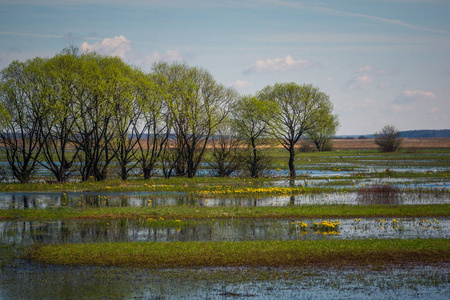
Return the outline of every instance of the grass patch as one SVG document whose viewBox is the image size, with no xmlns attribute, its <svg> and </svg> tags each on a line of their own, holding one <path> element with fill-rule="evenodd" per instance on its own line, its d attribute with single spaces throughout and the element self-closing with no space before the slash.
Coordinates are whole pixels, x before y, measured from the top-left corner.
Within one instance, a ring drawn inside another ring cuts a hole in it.
<svg viewBox="0 0 450 300">
<path fill-rule="evenodd" d="M 0 210 L 0 219 L 43 220 L 57 220 L 90 219 L 94 220 L 105 219 L 158 219 L 162 218 L 171 220 L 184 219 L 221 219 L 244 218 L 353 218 L 380 217 L 450 217 L 450 204 L 434 204 L 432 205 L 365 205 L 361 206 L 347 205 L 315 205 L 272 207 L 243 207 L 239 206 L 227 207 L 174 206 L 136 207 L 115 207 L 78 209 L 68 208 L 16 210 Z"/>
<path fill-rule="evenodd" d="M 81 244 L 47 245 L 30 247 L 27 252 L 26 257 L 35 261 L 48 264 L 69 265 L 115 266 L 138 266 L 156 268 L 187 267 L 201 267 L 214 266 L 218 267 L 255 266 L 292 266 L 325 265 L 339 266 L 346 265 L 369 265 L 450 263 L 450 239 L 422 239 L 406 240 L 396 239 L 394 240 L 335 240 L 313 241 L 267 241 L 245 242 L 178 242 L 156 243 L 152 242 L 138 243 L 103 243 Z"/>
</svg>

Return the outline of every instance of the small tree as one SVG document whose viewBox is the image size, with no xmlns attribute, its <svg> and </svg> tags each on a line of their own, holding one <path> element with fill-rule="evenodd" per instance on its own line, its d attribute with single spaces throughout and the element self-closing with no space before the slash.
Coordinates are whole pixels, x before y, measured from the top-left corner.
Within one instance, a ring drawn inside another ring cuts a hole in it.
<svg viewBox="0 0 450 300">
<path fill-rule="evenodd" d="M 272 160 L 263 152 L 256 147 L 262 144 L 261 143 L 262 138 L 267 134 L 267 121 L 270 117 L 272 112 L 277 110 L 277 107 L 271 102 L 267 100 L 262 100 L 249 96 L 245 96 L 238 101 L 233 113 L 233 121 L 238 135 L 247 146 L 242 156 L 242 162 L 246 169 L 250 173 L 250 177 L 256 178 L 261 176 Z"/>
<path fill-rule="evenodd" d="M 399 131 L 395 126 L 391 125 L 387 125 L 383 127 L 383 128 L 379 133 L 375 133 L 375 142 L 379 147 L 382 152 L 393 152 L 397 151 L 400 147 L 402 142 L 402 140 L 399 136 Z"/>
<path fill-rule="evenodd" d="M 313 127 L 308 131 L 308 135 L 315 145 L 318 151 L 332 151 L 333 147 L 333 138 L 339 125 L 339 123 L 337 115 L 329 114 L 325 114 L 320 116 Z"/>
<path fill-rule="evenodd" d="M 243 152 L 242 147 L 242 137 L 234 135 L 233 123 L 227 119 L 226 121 L 219 125 L 215 133 L 211 138 L 211 143 L 212 147 L 211 152 L 211 157 L 209 161 L 209 165 L 216 173 L 218 177 L 224 177 L 229 176 L 239 168 L 241 164 Z"/>
</svg>

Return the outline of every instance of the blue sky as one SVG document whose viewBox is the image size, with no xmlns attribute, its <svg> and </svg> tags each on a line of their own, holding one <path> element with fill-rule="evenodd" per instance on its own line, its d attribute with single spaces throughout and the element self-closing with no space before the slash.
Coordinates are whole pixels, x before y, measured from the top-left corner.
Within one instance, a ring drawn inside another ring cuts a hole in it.
<svg viewBox="0 0 450 300">
<path fill-rule="evenodd" d="M 390 123 L 401 130 L 428 129 L 450 129 L 450 0 L 334 0 L 302 1 L 278 0 L 128 0 L 0 0 L 0 70 L 16 59 L 22 61 L 36 56 L 50 57 L 70 45 L 107 54 L 120 56 L 128 63 L 149 71 L 155 61 L 183 61 L 190 65 L 206 68 L 222 84 L 235 87 L 241 94 L 250 94 L 277 82 L 311 83 L 330 96 L 341 124 L 338 134 L 346 135 L 371 134 Z"/>
</svg>

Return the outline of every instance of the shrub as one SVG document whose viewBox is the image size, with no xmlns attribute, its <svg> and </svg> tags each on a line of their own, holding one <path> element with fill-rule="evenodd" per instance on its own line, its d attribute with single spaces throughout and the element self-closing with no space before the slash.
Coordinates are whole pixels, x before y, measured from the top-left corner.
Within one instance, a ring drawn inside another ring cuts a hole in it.
<svg viewBox="0 0 450 300">
<path fill-rule="evenodd" d="M 380 133 L 375 133 L 375 142 L 379 147 L 382 152 L 394 152 L 398 150 L 399 150 L 400 146 L 401 146 L 402 140 L 399 136 L 399 132 L 397 128 L 395 126 L 391 125 L 387 125 L 383 127 L 383 128 Z"/>
</svg>

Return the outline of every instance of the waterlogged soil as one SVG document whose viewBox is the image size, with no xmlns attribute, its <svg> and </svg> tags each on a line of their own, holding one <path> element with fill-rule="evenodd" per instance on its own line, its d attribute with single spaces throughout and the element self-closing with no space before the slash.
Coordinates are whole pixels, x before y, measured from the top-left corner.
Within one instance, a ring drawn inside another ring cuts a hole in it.
<svg viewBox="0 0 450 300">
<path fill-rule="evenodd" d="M 233 220 L 199 220 L 195 221 L 133 220 L 73 221 L 6 221 L 0 222 L 0 244 L 6 245 L 25 246 L 36 244 L 78 243 L 105 242 L 132 242 L 141 241 L 164 242 L 187 241 L 252 241 L 275 240 L 367 239 L 393 239 L 398 238 L 405 239 L 428 238 L 450 238 L 450 218 L 423 219 L 411 218 L 364 218 L 362 219 L 335 219 L 331 220 L 315 219 L 265 219 Z M 339 222 L 339 226 L 319 229 L 313 225 L 319 224 L 324 221 Z"/>
<path fill-rule="evenodd" d="M 450 295 L 448 266 L 421 266 L 374 268 L 370 267 L 356 268 L 291 268 L 287 269 L 277 268 L 213 268 L 191 269 L 156 269 L 100 267 L 76 267 L 48 266 L 19 261 L 15 265 L 0 269 L 0 299 L 156 299 L 186 299 L 235 298 L 266 299 L 270 298 L 291 299 L 393 299 L 448 299 Z"/>
</svg>

